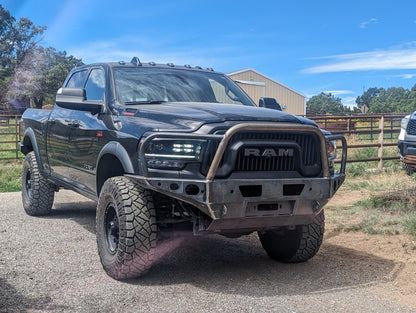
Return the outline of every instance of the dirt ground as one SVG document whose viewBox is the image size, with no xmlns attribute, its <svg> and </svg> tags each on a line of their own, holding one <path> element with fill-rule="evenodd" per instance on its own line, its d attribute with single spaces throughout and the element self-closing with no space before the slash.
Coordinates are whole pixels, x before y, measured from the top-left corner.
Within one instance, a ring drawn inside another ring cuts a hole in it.
<svg viewBox="0 0 416 313">
<path fill-rule="evenodd" d="M 0 194 L 0 312 L 158 312 L 295 312 L 322 313 L 342 312 L 391 313 L 416 312 L 416 238 L 408 235 L 377 235 L 358 232 L 341 232 L 330 222 L 334 209 L 326 210 L 327 218 L 325 238 L 318 254 L 308 262 L 299 264 L 281 264 L 268 258 L 254 233 L 234 240 L 220 236 L 177 238 L 157 248 L 161 256 L 145 276 L 127 281 L 116 281 L 108 277 L 102 269 L 96 250 L 95 225 L 95 203 L 68 191 L 60 191 L 55 198 L 54 209 L 49 216 L 35 218 L 25 214 L 22 207 L 20 192 Z M 336 207 L 350 206 L 369 195 L 356 189 L 342 187 L 328 205 Z"/>
<path fill-rule="evenodd" d="M 377 256 L 382 260 L 388 260 L 394 262 L 396 268 L 387 276 L 382 278 L 391 284 L 390 290 L 384 288 L 380 288 L 380 295 L 388 297 L 394 297 L 402 303 L 416 308 L 416 238 L 412 236 L 404 234 L 394 235 L 382 235 L 366 234 L 358 232 L 352 232 L 348 233 L 336 231 L 334 224 L 326 223 L 325 242 L 331 244 L 348 248 L 350 253 L 356 254 L 357 261 L 366 262 L 368 267 L 372 267 L 372 263 L 365 255 L 369 254 Z M 337 207 L 344 207 L 352 205 L 358 201 L 364 199 L 369 196 L 358 190 L 348 191 L 341 188 L 328 204 Z M 359 258 L 361 253 L 363 253 L 363 257 Z"/>
</svg>

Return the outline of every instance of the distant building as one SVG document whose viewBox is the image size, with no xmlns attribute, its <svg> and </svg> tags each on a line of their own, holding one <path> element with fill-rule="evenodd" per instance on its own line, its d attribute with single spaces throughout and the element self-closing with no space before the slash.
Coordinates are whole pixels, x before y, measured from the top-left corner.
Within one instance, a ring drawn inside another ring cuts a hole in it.
<svg viewBox="0 0 416 313">
<path fill-rule="evenodd" d="M 250 96 L 257 105 L 261 97 L 268 97 L 275 98 L 282 108 L 283 111 L 296 115 L 306 115 L 306 96 L 263 74 L 251 68 L 244 69 L 232 72 L 226 73 L 230 78 L 237 82 L 240 87 Z"/>
</svg>

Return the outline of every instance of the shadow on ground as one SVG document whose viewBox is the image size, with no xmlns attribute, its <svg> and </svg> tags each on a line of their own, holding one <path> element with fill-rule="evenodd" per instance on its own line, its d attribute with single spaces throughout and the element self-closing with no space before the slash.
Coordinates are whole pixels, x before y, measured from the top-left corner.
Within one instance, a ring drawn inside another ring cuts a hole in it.
<svg viewBox="0 0 416 313">
<path fill-rule="evenodd" d="M 0 312 L 5 312 L 9 313 L 16 312 L 39 311 L 62 311 L 68 308 L 64 306 L 56 305 L 52 304 L 52 299 L 48 296 L 36 296 L 36 289 L 30 296 L 21 294 L 11 285 L 7 283 L 4 279 L 0 278 Z"/>
<path fill-rule="evenodd" d="M 95 221 L 96 211 L 96 203 L 91 201 L 82 201 L 84 202 L 70 203 L 56 203 L 53 208 L 53 209 L 49 215 L 42 217 L 45 218 L 68 219 L 76 222 L 90 232 L 94 234 L 96 233 L 96 225 Z"/>
<path fill-rule="evenodd" d="M 294 264 L 282 264 L 270 259 L 262 249 L 256 234 L 253 234 L 236 239 L 231 239 L 215 235 L 204 237 L 187 236 L 174 238 L 164 241 L 157 246 L 157 260 L 148 273 L 141 277 L 123 282 L 130 285 L 143 286 L 158 286 L 184 284 L 191 284 L 198 288 L 211 292 L 244 295 L 255 297 L 270 297 L 280 295 L 298 295 L 316 293 L 323 293 L 339 289 L 347 289 L 394 280 L 403 268 L 401 264 L 363 252 L 336 245 L 323 243 L 320 252 L 312 259 L 306 263 Z M 44 218 L 72 219 L 91 233 L 95 233 L 95 204 L 91 202 L 57 204 L 56 208 L 50 216 Z"/>
<path fill-rule="evenodd" d="M 369 254 L 339 246 L 324 243 L 318 255 L 306 263 L 294 264 L 283 264 L 270 259 L 263 250 L 255 234 L 238 239 L 228 239 L 217 236 L 202 238 L 190 237 L 186 239 L 175 239 L 165 243 L 159 249 L 160 259 L 144 277 L 129 281 L 131 284 L 146 285 L 166 285 L 175 284 L 179 282 L 192 284 L 197 287 L 211 292 L 244 295 L 255 297 L 268 297 L 280 295 L 295 295 L 326 292 L 336 289 L 347 289 L 394 279 L 403 270 L 403 265 Z M 163 253 L 173 247 L 172 252 Z"/>
</svg>

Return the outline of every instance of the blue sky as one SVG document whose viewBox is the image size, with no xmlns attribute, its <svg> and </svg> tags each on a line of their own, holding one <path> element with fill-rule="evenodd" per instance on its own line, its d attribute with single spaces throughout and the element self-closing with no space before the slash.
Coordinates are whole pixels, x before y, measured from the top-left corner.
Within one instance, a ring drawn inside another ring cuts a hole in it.
<svg viewBox="0 0 416 313">
<path fill-rule="evenodd" d="M 309 97 L 324 92 L 329 92 L 341 98 L 344 104 L 355 104 L 355 98 L 371 87 L 402 87 L 410 89 L 416 82 L 416 1 L 356 0 L 343 1 L 303 0 L 248 1 L 206 0 L 147 1 L 67 0 L 2 0 L 1 4 L 16 18 L 27 17 L 37 25 L 47 26 L 42 44 L 73 55 L 87 63 L 102 61 L 128 61 L 134 56 L 138 56 L 142 62 L 155 62 L 198 65 L 204 67 L 211 67 L 222 72 L 229 72 L 245 68 L 252 68 L 300 92 Z"/>
</svg>

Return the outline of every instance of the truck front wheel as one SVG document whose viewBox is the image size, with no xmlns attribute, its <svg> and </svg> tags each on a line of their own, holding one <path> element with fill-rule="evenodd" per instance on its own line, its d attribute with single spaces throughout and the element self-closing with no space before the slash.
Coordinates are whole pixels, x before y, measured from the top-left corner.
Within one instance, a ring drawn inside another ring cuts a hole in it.
<svg viewBox="0 0 416 313">
<path fill-rule="evenodd" d="M 54 194 L 56 186 L 52 184 L 43 177 L 41 172 L 40 172 L 34 152 L 30 152 L 25 157 L 22 168 L 22 200 L 24 209 L 27 214 L 33 216 L 39 216 L 49 214 L 52 208 L 54 199 Z"/>
<path fill-rule="evenodd" d="M 147 271 L 150 267 L 154 260 L 154 252 L 156 245 L 157 228 L 153 198 L 150 192 L 141 187 L 128 178 L 124 177 L 113 177 L 106 181 L 101 191 L 97 207 L 97 214 L 96 219 L 98 252 L 104 269 L 111 278 L 118 279 L 124 279 L 138 277 Z"/>
<path fill-rule="evenodd" d="M 405 170 L 406 174 L 410 176 L 415 172 L 413 168 L 409 165 L 401 160 L 401 165 L 404 170 Z"/>
<path fill-rule="evenodd" d="M 278 261 L 286 263 L 294 263 L 305 262 L 314 256 L 318 251 L 322 243 L 324 232 L 324 213 L 323 211 L 318 215 L 316 216 L 315 221 L 310 224 L 297 226 L 293 229 L 284 228 L 264 231 L 258 233 L 262 246 L 270 257 Z"/>
</svg>

